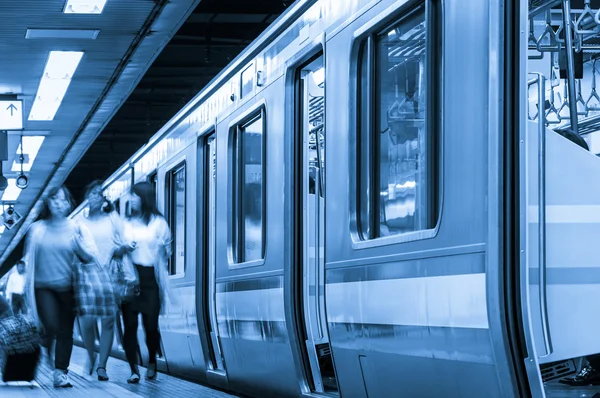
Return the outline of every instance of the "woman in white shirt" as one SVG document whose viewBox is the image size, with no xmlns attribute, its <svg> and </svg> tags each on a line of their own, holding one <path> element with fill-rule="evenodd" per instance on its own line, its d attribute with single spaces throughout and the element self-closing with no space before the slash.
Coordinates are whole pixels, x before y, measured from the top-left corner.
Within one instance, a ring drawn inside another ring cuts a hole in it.
<svg viewBox="0 0 600 398">
<path fill-rule="evenodd" d="M 166 220 L 157 208 L 154 187 L 150 183 L 144 182 L 133 185 L 130 200 L 130 210 L 131 214 L 124 222 L 121 238 L 131 246 L 130 256 L 138 275 L 139 284 L 138 293 L 133 299 L 123 304 L 122 308 L 124 324 L 124 348 L 132 373 L 127 383 L 138 383 L 140 379 L 139 370 L 137 364 L 137 344 L 138 314 L 141 313 L 146 336 L 146 342 L 149 354 L 149 360 L 146 377 L 150 379 L 156 379 L 156 355 L 160 341 L 160 337 L 158 325 L 159 316 L 164 308 L 169 291 L 167 284 L 167 266 L 171 251 L 171 232 Z"/>
</svg>

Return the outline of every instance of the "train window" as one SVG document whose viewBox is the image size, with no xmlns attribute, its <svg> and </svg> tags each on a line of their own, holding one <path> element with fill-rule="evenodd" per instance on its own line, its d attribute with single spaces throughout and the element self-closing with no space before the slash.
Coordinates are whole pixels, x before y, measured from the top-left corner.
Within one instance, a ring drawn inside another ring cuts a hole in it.
<svg viewBox="0 0 600 398">
<path fill-rule="evenodd" d="M 358 98 L 359 102 L 358 122 L 357 175 L 359 226 L 362 239 L 373 239 L 433 228 L 436 222 L 434 204 L 435 156 L 433 150 L 432 124 L 429 117 L 429 97 L 428 66 L 426 13 L 423 5 L 384 29 L 372 33 L 361 43 L 359 62 Z"/>
<path fill-rule="evenodd" d="M 240 99 L 245 97 L 252 92 L 254 80 L 254 65 L 252 64 L 246 68 L 241 74 L 241 80 Z"/>
<path fill-rule="evenodd" d="M 233 224 L 233 239 L 232 239 L 235 262 L 240 263 L 263 259 L 264 254 L 264 237 L 265 233 L 264 216 L 264 183 L 263 179 L 264 163 L 264 115 L 262 110 L 260 113 L 236 126 L 233 132 Z"/>
<path fill-rule="evenodd" d="M 173 248 L 171 258 L 169 262 L 169 275 L 176 275 L 185 274 L 185 224 L 186 202 L 185 198 L 186 186 L 186 171 L 185 164 L 181 164 L 167 173 L 167 191 L 168 195 L 167 206 L 167 215 L 173 239 Z"/>
</svg>

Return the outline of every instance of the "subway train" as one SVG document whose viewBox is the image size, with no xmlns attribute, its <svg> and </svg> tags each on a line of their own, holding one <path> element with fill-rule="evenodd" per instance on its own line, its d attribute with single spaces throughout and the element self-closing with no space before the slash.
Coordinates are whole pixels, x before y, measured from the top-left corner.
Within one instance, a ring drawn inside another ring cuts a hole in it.
<svg viewBox="0 0 600 398">
<path fill-rule="evenodd" d="M 592 239 L 600 221 L 594 213 L 599 191 L 593 184 L 600 174 L 600 159 L 546 126 L 542 116 L 527 116 L 530 92 L 540 92 L 535 105 L 543 103 L 545 75 L 531 75 L 527 57 L 527 17 L 533 1 L 397 0 L 298 0 L 104 183 L 105 196 L 125 215 L 131 186 L 138 181 L 154 183 L 158 202 L 173 231 L 173 253 L 169 266 L 171 288 L 178 297 L 160 319 L 161 343 L 159 370 L 221 389 L 256 397 L 338 396 L 349 397 L 508 397 L 545 396 L 548 387 L 543 373 L 557 364 L 600 351 L 596 320 L 585 314 L 600 290 L 600 278 L 586 279 L 599 253 Z M 112 356 L 123 358 L 120 322 Z M 70 216 L 85 216 L 85 201 Z M 142 344 L 139 354 L 142 362 L 148 357 Z"/>
</svg>

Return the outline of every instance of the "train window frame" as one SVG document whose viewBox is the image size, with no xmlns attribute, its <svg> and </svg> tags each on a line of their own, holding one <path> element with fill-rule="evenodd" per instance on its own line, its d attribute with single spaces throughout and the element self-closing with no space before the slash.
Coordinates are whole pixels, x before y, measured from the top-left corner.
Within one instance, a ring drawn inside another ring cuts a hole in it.
<svg viewBox="0 0 600 398">
<path fill-rule="evenodd" d="M 442 217 L 443 201 L 443 139 L 442 118 L 443 78 L 442 17 L 440 0 L 419 0 L 406 3 L 392 10 L 388 9 L 355 30 L 351 56 L 351 72 L 353 88 L 350 112 L 354 135 L 350 150 L 353 161 L 350 165 L 351 186 L 353 194 L 350 199 L 352 211 L 351 220 L 351 239 L 353 249 L 360 249 L 415 241 L 433 238 L 438 234 Z M 378 143 L 373 137 L 377 120 L 372 115 L 376 106 L 371 104 L 376 100 L 378 79 L 376 64 L 378 38 L 385 34 L 391 29 L 402 24 L 419 12 L 424 12 L 426 29 L 425 60 L 426 96 L 425 125 L 427 144 L 425 154 L 429 159 L 427 176 L 428 202 L 426 227 L 404 232 L 382 236 L 373 233 L 376 229 L 376 219 L 380 218 L 380 210 L 374 210 L 379 201 L 370 200 L 366 207 L 369 226 L 369 234 L 364 233 L 361 223 L 365 222 L 364 201 L 364 186 L 368 187 L 369 192 L 373 192 L 373 187 L 379 186 L 381 174 L 372 170 L 379 167 L 379 154 L 373 154 L 370 147 Z M 368 148 L 362 148 L 366 140 L 368 144 Z M 368 119 L 365 125 L 365 114 Z"/>
<path fill-rule="evenodd" d="M 187 196 L 188 186 L 188 170 L 186 161 L 185 159 L 176 163 L 175 165 L 168 168 L 165 173 L 165 217 L 169 225 L 172 240 L 171 245 L 171 256 L 168 261 L 168 277 L 172 279 L 184 278 L 187 272 L 187 253 L 188 249 L 187 240 L 187 226 L 188 204 Z M 176 223 L 174 217 L 175 213 L 173 209 L 174 199 L 173 178 L 174 174 L 182 170 L 185 178 L 183 200 L 184 198 L 183 235 L 183 271 L 179 273 L 176 272 L 172 273 L 172 269 L 176 254 Z M 148 178 L 149 179 L 156 174 L 157 182 L 158 185 L 157 173 L 151 173 Z"/>
<path fill-rule="evenodd" d="M 267 251 L 267 213 L 266 200 L 267 186 L 266 169 L 267 156 L 266 152 L 267 146 L 267 111 L 265 102 L 261 101 L 239 117 L 233 120 L 229 125 L 228 151 L 228 260 L 230 269 L 253 267 L 264 265 Z M 241 208 L 243 203 L 240 199 L 243 192 L 243 185 L 238 178 L 242 168 L 242 162 L 238 162 L 238 153 L 237 137 L 244 132 L 244 128 L 256 122 L 257 120 L 261 120 L 261 148 L 262 152 L 261 161 L 261 193 L 262 197 L 261 216 L 261 235 L 262 241 L 260 258 L 256 259 L 246 260 L 244 256 L 239 254 L 243 252 L 242 245 L 243 237 L 239 239 L 240 233 L 243 229 L 245 218 L 239 217 L 240 214 L 245 214 Z"/>
</svg>

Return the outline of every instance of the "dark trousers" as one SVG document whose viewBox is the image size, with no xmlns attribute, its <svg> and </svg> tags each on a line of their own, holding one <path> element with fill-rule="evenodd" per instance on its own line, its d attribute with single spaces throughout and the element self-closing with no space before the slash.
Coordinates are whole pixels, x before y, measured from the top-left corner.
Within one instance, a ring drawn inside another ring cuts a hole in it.
<svg viewBox="0 0 600 398">
<path fill-rule="evenodd" d="M 156 363 L 156 356 L 160 341 L 160 337 L 158 325 L 160 310 L 159 288 L 155 278 L 153 267 L 144 267 L 136 265 L 140 281 L 140 294 L 130 301 L 123 304 L 122 309 L 124 328 L 124 348 L 132 373 L 138 373 L 137 364 L 137 352 L 138 344 L 137 335 L 139 314 L 143 315 L 142 316 L 143 325 L 146 336 L 146 343 L 149 354 L 149 363 Z"/>
<path fill-rule="evenodd" d="M 60 370 L 67 371 L 69 366 L 73 345 L 74 317 L 74 295 L 72 290 L 66 291 L 57 291 L 52 289 L 42 288 L 35 288 L 35 295 L 38 313 L 42 324 L 45 330 L 45 346 L 51 351 L 53 338 L 56 338 L 55 357 L 55 369 Z"/>
<path fill-rule="evenodd" d="M 11 298 L 12 306 L 12 310 L 14 314 L 14 315 L 21 314 L 27 314 L 27 310 L 24 295 L 20 294 L 13 293 Z"/>
</svg>

